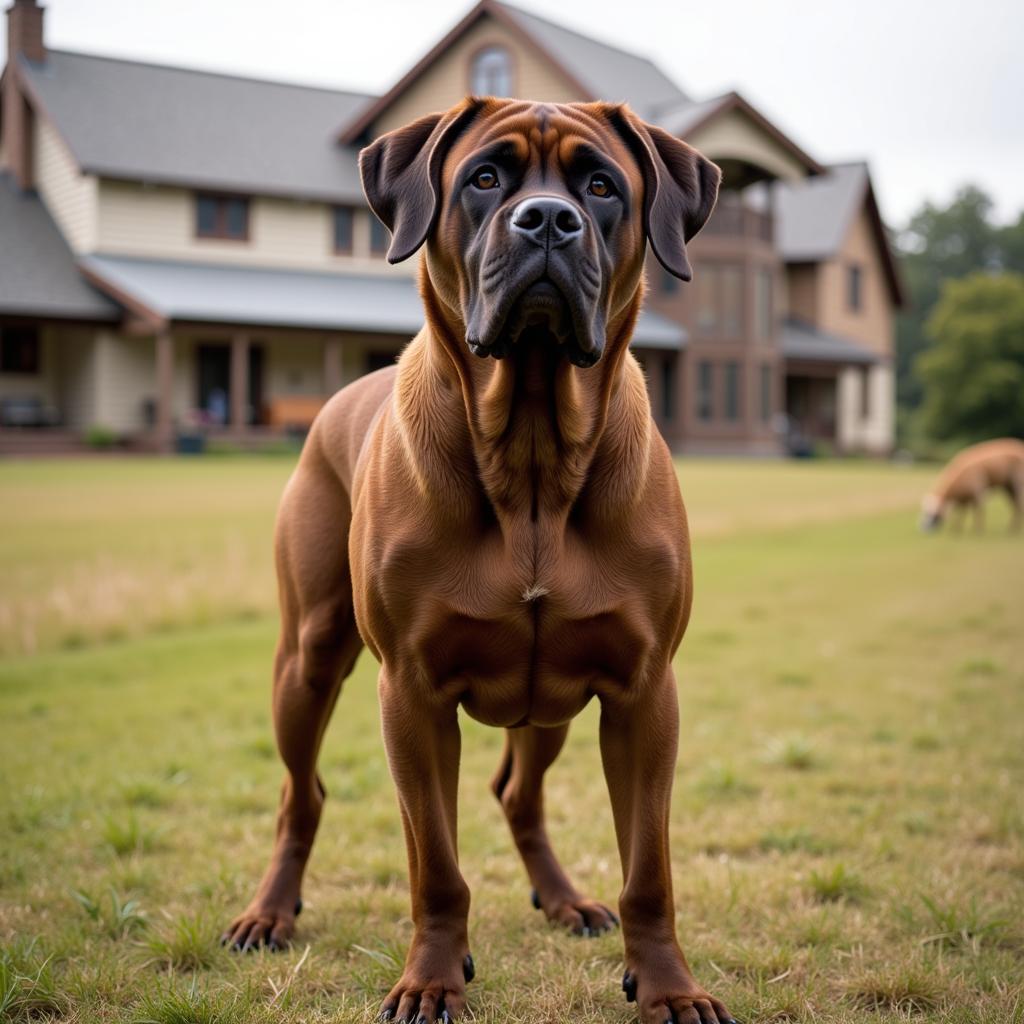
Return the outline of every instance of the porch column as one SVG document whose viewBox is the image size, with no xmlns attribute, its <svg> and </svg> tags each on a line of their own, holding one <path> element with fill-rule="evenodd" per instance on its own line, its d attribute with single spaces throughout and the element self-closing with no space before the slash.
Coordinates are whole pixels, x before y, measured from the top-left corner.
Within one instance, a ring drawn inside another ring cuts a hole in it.
<svg viewBox="0 0 1024 1024">
<path fill-rule="evenodd" d="M 342 340 L 337 337 L 330 336 L 324 339 L 323 365 L 325 394 L 330 397 L 341 388 L 343 379 L 342 362 Z"/>
<path fill-rule="evenodd" d="M 155 342 L 156 350 L 156 383 L 157 387 L 156 406 L 156 442 L 159 451 L 168 452 L 173 449 L 173 392 L 174 370 L 174 339 L 170 329 L 163 329 L 156 336 Z"/>
<path fill-rule="evenodd" d="M 230 426 L 235 430 L 245 430 L 248 424 L 249 388 L 249 338 L 247 334 L 239 333 L 233 336 L 231 346 L 230 369 Z"/>
</svg>

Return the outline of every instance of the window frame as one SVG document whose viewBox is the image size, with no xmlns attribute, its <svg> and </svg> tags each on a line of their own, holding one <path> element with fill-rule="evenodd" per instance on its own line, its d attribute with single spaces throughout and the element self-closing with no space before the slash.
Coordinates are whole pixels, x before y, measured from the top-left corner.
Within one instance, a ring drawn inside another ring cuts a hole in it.
<svg viewBox="0 0 1024 1024">
<path fill-rule="evenodd" d="M 332 233 L 332 251 L 336 255 L 350 256 L 354 254 L 355 224 L 355 216 L 356 210 L 354 206 L 346 204 L 337 204 L 332 207 L 332 217 L 331 221 Z M 339 215 L 347 212 L 348 220 L 348 246 L 339 246 L 338 241 L 339 235 L 338 231 Z"/>
<path fill-rule="evenodd" d="M 863 268 L 860 264 L 852 263 L 847 265 L 846 295 L 848 312 L 859 313 L 864 310 L 864 277 Z"/>
<path fill-rule="evenodd" d="M 247 243 L 251 240 L 251 202 L 250 197 L 238 194 L 203 191 L 195 191 L 194 196 L 194 237 L 198 240 L 211 240 Z M 232 234 L 228 229 L 228 205 L 232 202 L 242 203 L 244 210 L 244 234 Z M 217 204 L 215 210 L 215 226 L 210 232 L 202 229 L 200 214 L 201 204 L 205 201 L 211 201 Z"/>
<path fill-rule="evenodd" d="M 483 43 L 473 51 L 469 58 L 467 81 L 469 94 L 481 96 L 491 95 L 501 98 L 509 98 L 514 97 L 516 90 L 516 69 L 513 54 L 503 42 L 494 40 Z M 507 90 L 478 89 L 476 80 L 478 63 L 490 52 L 501 54 L 505 59 L 505 71 L 508 79 Z"/>
<path fill-rule="evenodd" d="M 369 232 L 369 243 L 371 257 L 386 256 L 390 246 L 390 237 L 387 228 L 371 209 L 368 214 L 370 219 Z"/>
<path fill-rule="evenodd" d="M 722 385 L 723 391 L 723 420 L 731 424 L 739 423 L 742 419 L 742 394 L 741 361 L 733 359 L 723 361 Z"/>
<path fill-rule="evenodd" d="M 43 353 L 42 334 L 38 326 L 33 324 L 8 324 L 0 326 L 0 373 L 24 376 L 38 376 L 42 374 Z M 26 365 L 19 359 L 15 360 L 11 353 L 27 343 L 31 355 Z M 19 340 L 18 335 L 23 335 Z"/>
<path fill-rule="evenodd" d="M 712 360 L 702 359 L 697 362 L 695 381 L 696 399 L 695 403 L 697 419 L 702 423 L 712 423 L 715 419 L 715 365 Z"/>
</svg>

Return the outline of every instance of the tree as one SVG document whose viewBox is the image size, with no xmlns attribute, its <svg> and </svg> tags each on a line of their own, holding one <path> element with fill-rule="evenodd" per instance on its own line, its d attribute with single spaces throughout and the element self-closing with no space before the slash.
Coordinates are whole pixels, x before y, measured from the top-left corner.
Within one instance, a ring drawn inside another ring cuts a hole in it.
<svg viewBox="0 0 1024 1024">
<path fill-rule="evenodd" d="M 897 320 L 897 387 L 899 404 L 905 408 L 916 408 L 924 395 L 915 368 L 917 358 L 927 345 L 924 325 L 938 300 L 943 282 L 997 265 L 999 257 L 996 230 L 990 222 L 993 203 L 986 193 L 973 186 L 966 186 L 958 192 L 949 207 L 941 208 L 927 202 L 912 218 L 898 239 L 902 270 L 908 294 L 908 307 Z"/>
<path fill-rule="evenodd" d="M 975 273 L 961 280 L 950 280 L 943 288 L 940 299 L 925 328 L 933 346 L 919 357 L 916 367 L 923 385 L 924 399 L 921 413 L 925 430 L 934 438 L 974 441 L 1003 436 L 1024 437 L 1024 276 L 1012 273 L 989 274 Z"/>
</svg>

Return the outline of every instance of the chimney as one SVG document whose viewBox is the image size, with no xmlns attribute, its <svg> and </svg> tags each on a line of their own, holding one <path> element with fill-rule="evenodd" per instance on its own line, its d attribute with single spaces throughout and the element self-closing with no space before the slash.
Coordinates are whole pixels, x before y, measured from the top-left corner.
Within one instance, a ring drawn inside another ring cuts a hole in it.
<svg viewBox="0 0 1024 1024">
<path fill-rule="evenodd" d="M 8 45 L 8 59 L 2 99 L 4 161 L 6 169 L 12 173 L 19 187 L 24 191 L 32 186 L 32 115 L 23 94 L 18 66 L 19 55 L 33 62 L 45 61 L 46 54 L 43 38 L 43 11 L 34 0 L 15 0 L 7 11 Z"/>
<path fill-rule="evenodd" d="M 46 55 L 43 37 L 44 10 L 37 5 L 36 0 L 15 0 L 7 12 L 8 32 L 8 57 L 9 63 L 15 53 L 21 53 L 30 61 L 39 63 L 45 61 Z"/>
</svg>

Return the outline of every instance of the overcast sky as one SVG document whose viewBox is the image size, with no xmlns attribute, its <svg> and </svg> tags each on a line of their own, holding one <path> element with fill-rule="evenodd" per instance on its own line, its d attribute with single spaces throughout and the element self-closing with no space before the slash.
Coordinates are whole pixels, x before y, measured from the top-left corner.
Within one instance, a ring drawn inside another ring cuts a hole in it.
<svg viewBox="0 0 1024 1024">
<path fill-rule="evenodd" d="M 557 5 L 519 0 L 519 5 L 605 41 L 651 57 L 692 96 L 702 98 L 735 88 L 821 162 L 863 157 L 870 161 L 884 216 L 897 226 L 924 200 L 946 201 L 960 184 L 974 181 L 993 194 L 1000 219 L 1014 218 L 1024 207 L 1024 7 L 1022 0 L 732 0 L 720 3 L 653 0 L 563 0 Z M 384 91 L 471 7 L 470 0 L 149 0 L 47 0 L 46 34 L 50 46 L 373 92 Z M 6 55 L 5 24 L 0 31 Z"/>
</svg>

